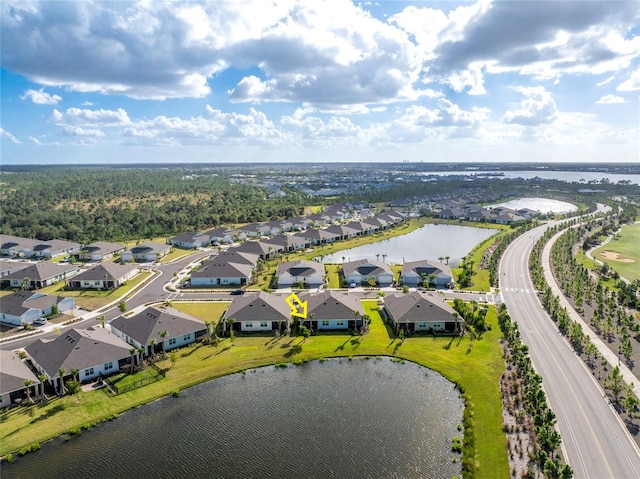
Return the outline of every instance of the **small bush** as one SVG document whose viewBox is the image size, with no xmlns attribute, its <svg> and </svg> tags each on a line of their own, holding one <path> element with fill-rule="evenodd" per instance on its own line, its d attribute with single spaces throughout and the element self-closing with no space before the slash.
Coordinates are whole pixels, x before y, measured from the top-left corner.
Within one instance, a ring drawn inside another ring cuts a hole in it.
<svg viewBox="0 0 640 479">
<path fill-rule="evenodd" d="M 4 457 L 4 461 L 9 462 L 13 462 L 14 458 L 12 454 L 10 453 L 9 453 Z"/>
<path fill-rule="evenodd" d="M 179 397 L 180 395 L 180 389 L 177 389 L 172 392 L 172 397 Z"/>
<path fill-rule="evenodd" d="M 452 452 L 458 453 L 462 453 L 462 443 L 461 438 L 457 436 L 452 439 L 452 444 L 451 448 Z"/>
</svg>

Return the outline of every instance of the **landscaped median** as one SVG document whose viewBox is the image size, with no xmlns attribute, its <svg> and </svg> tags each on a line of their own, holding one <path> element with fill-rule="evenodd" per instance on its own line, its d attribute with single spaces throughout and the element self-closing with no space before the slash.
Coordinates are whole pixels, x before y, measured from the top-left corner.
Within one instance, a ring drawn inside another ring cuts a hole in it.
<svg viewBox="0 0 640 479">
<path fill-rule="evenodd" d="M 498 384 L 504 365 L 498 342 L 500 335 L 495 312 L 491 307 L 487 320 L 495 326 L 492 331 L 486 332 L 481 340 L 471 342 L 468 337 L 445 337 L 413 336 L 400 341 L 382 321 L 376 301 L 363 301 L 365 312 L 372 319 L 370 331 L 362 336 L 351 336 L 347 334 L 318 334 L 309 338 L 297 337 L 248 336 L 240 335 L 233 341 L 227 338 L 220 340 L 217 345 L 199 345 L 180 349 L 174 366 L 169 359 L 158 362 L 158 367 L 167 368 L 166 378 L 116 396 L 103 389 L 81 393 L 78 398 L 64 397 L 34 406 L 13 408 L 0 414 L 0 455 L 15 452 L 27 445 L 45 440 L 95 423 L 134 407 L 202 382 L 228 374 L 271 364 L 293 363 L 331 357 L 372 356 L 390 356 L 412 361 L 435 370 L 456 383 L 464 394 L 466 402 L 463 464 L 466 477 L 488 478 L 509 477 L 505 437 L 502 431 L 501 401 Z M 220 309 L 178 302 L 174 306 L 207 321 L 220 319 Z M 135 373 L 142 380 L 146 371 Z"/>
</svg>

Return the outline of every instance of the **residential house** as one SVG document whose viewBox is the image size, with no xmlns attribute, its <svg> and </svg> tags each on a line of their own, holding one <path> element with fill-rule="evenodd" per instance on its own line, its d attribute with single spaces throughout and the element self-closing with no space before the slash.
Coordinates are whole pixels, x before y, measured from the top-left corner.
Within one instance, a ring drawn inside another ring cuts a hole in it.
<svg viewBox="0 0 640 479">
<path fill-rule="evenodd" d="M 318 228 L 326 226 L 332 223 L 331 216 L 323 213 L 316 213 L 318 214 L 313 214 L 306 217 L 310 223 L 309 227 L 314 227 Z"/>
<path fill-rule="evenodd" d="M 49 259 L 57 257 L 76 254 L 80 252 L 81 246 L 79 243 L 63 240 L 54 240 L 56 239 L 48 241 L 40 241 L 33 249 L 33 256 L 40 259 Z"/>
<path fill-rule="evenodd" d="M 210 238 L 210 242 L 213 243 L 227 244 L 246 239 L 246 234 L 235 229 L 223 228 L 218 228 L 212 229 L 203 233 Z"/>
<path fill-rule="evenodd" d="M 208 260 L 204 261 L 197 271 L 191 273 L 191 286 L 197 287 L 212 286 L 236 286 L 249 284 L 257 261 L 258 256 L 244 253 L 233 250 L 233 251 L 222 253 L 218 255 L 211 256 Z"/>
<path fill-rule="evenodd" d="M 13 351 L 0 350 L 0 408 L 2 408 L 23 403 L 29 397 L 34 398 L 39 396 L 39 389 L 40 381 L 20 357 Z M 25 381 L 32 381 L 29 386 L 25 386 Z M 29 393 L 26 392 L 28 387 Z"/>
<path fill-rule="evenodd" d="M 150 306 L 134 316 L 130 317 L 120 316 L 116 318 L 109 323 L 113 333 L 124 341 L 137 349 L 144 348 L 147 356 L 155 354 L 157 350 L 166 351 L 187 345 L 199 340 L 207 334 L 207 327 L 204 322 L 192 316 L 170 307 L 162 306 Z"/>
<path fill-rule="evenodd" d="M 211 240 L 209 236 L 205 233 L 193 232 L 190 232 L 172 237 L 168 240 L 169 244 L 185 249 L 192 249 L 201 248 L 210 244 Z"/>
<path fill-rule="evenodd" d="M 305 231 L 297 233 L 294 235 L 305 239 L 311 242 L 312 245 L 320 245 L 335 242 L 340 237 L 336 234 L 331 232 L 324 229 L 309 229 Z"/>
<path fill-rule="evenodd" d="M 282 331 L 288 330 L 289 326 L 291 309 L 287 303 L 284 297 L 275 295 L 262 291 L 254 293 L 247 293 L 241 296 L 236 296 L 223 316 L 224 329 L 231 327 L 234 331 L 253 332 L 268 332 L 279 329 Z"/>
<path fill-rule="evenodd" d="M 295 286 L 301 284 L 307 287 L 320 287 L 324 282 L 325 271 L 323 264 L 318 262 L 303 260 L 298 260 L 290 262 L 280 263 L 277 268 L 278 288 L 289 287 Z"/>
<path fill-rule="evenodd" d="M 19 326 L 25 323 L 30 324 L 36 319 L 53 314 L 55 305 L 59 313 L 61 313 L 75 309 L 75 299 L 71 297 L 54 296 L 30 291 L 21 290 L 2 297 L 0 304 L 0 322 Z"/>
<path fill-rule="evenodd" d="M 33 289 L 39 289 L 56 283 L 60 281 L 64 281 L 77 274 L 80 270 L 79 265 L 68 264 L 64 265 L 46 262 L 38 262 L 18 271 L 5 276 L 2 280 L 9 281 L 10 287 L 14 288 Z"/>
<path fill-rule="evenodd" d="M 389 265 L 379 261 L 367 259 L 363 259 L 350 262 L 344 263 L 342 267 L 345 280 L 350 284 L 353 282 L 358 285 L 362 284 L 367 285 L 372 278 L 379 286 L 384 287 L 392 285 L 394 281 L 394 275 Z"/>
<path fill-rule="evenodd" d="M 525 218 L 513 212 L 505 212 L 498 215 L 493 219 L 496 224 L 503 224 L 505 225 L 523 221 L 525 220 Z"/>
<path fill-rule="evenodd" d="M 271 227 L 268 226 L 261 223 L 251 223 L 246 225 L 238 227 L 237 229 L 242 232 L 246 234 L 247 237 L 253 238 L 257 238 L 271 234 Z"/>
<path fill-rule="evenodd" d="M 122 261 L 127 262 L 133 261 L 140 262 L 154 262 L 159 260 L 171 252 L 172 246 L 173 245 L 150 242 L 146 242 L 136 246 L 122 253 L 121 257 Z"/>
<path fill-rule="evenodd" d="M 264 260 L 271 259 L 284 251 L 284 246 L 260 241 L 249 240 L 234 248 L 239 252 L 245 252 L 260 255 L 258 256 Z"/>
<path fill-rule="evenodd" d="M 538 211 L 528 208 L 522 208 L 517 210 L 516 209 L 516 213 L 526 219 L 532 218 L 541 215 L 540 211 Z"/>
<path fill-rule="evenodd" d="M 79 257 L 82 260 L 100 262 L 114 258 L 116 255 L 125 251 L 126 247 L 120 244 L 99 241 L 84 246 L 81 251 Z"/>
<path fill-rule="evenodd" d="M 448 219 L 462 219 L 465 217 L 465 213 L 464 209 L 460 208 L 447 208 L 435 213 L 435 217 L 439 218 Z"/>
<path fill-rule="evenodd" d="M 400 276 L 400 283 L 404 284 L 411 287 L 416 287 L 427 281 L 437 287 L 451 287 L 453 284 L 453 276 L 450 268 L 448 265 L 438 262 L 426 260 L 417 260 L 419 261 L 408 262 L 404 263 Z"/>
<path fill-rule="evenodd" d="M 344 330 L 361 328 L 365 319 L 364 312 L 362 304 L 358 298 L 352 295 L 332 290 L 328 290 L 318 293 L 304 293 L 299 296 L 301 301 L 307 301 L 307 317 L 301 320 L 304 325 L 315 331 L 328 330 Z"/>
<path fill-rule="evenodd" d="M 69 329 L 53 339 L 39 339 L 25 348 L 25 352 L 36 369 L 47 377 L 49 383 L 59 391 L 61 384 L 65 377 L 71 376 L 73 370 L 77 370 L 79 381 L 84 382 L 115 373 L 130 366 L 132 359 L 130 351 L 131 346 L 114 334 L 109 329 L 98 327 L 92 327 L 87 329 Z"/>
<path fill-rule="evenodd" d="M 139 273 L 138 267 L 134 265 L 128 264 L 121 265 L 116 263 L 106 262 L 97 265 L 75 276 L 66 282 L 70 289 L 103 289 L 101 290 L 115 289 L 134 277 Z"/>
<path fill-rule="evenodd" d="M 358 230 L 344 225 L 334 225 L 327 227 L 324 231 L 332 233 L 336 235 L 338 240 L 346 240 L 358 236 Z"/>
<path fill-rule="evenodd" d="M 2 234 L 0 237 L 0 252 L 3 256 L 18 257 L 23 257 L 28 258 L 32 256 L 35 246 L 41 243 L 37 240 Z"/>
<path fill-rule="evenodd" d="M 312 221 L 307 218 L 301 217 L 297 217 L 299 218 L 294 218 L 290 220 L 292 226 L 291 229 L 293 231 L 304 231 L 309 228 L 313 226 L 313 221 Z"/>
<path fill-rule="evenodd" d="M 289 234 L 287 235 L 281 234 L 261 241 L 264 243 L 276 246 L 282 246 L 283 250 L 282 253 L 292 252 L 296 251 L 303 250 L 311 246 L 311 241 L 305 238 L 298 236 Z"/>
<path fill-rule="evenodd" d="M 19 261 L 0 261 L 0 278 L 3 278 L 8 275 L 21 270 L 27 267 L 32 263 Z"/>
<path fill-rule="evenodd" d="M 444 333 L 453 333 L 460 329 L 460 321 L 455 310 L 437 293 L 427 293 L 413 292 L 409 294 L 396 293 L 388 295 L 384 298 L 384 308 L 383 313 L 393 326 L 395 331 L 402 329 L 415 332 Z"/>
</svg>

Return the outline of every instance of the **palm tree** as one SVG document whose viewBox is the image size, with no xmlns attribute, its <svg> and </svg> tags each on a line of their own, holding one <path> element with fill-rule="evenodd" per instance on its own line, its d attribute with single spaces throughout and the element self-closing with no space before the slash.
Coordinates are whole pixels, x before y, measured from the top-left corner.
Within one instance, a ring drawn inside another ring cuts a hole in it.
<svg viewBox="0 0 640 479">
<path fill-rule="evenodd" d="M 22 280 L 21 285 L 21 289 L 23 290 L 27 290 L 29 287 L 31 281 L 29 277 L 26 277 Z"/>
<path fill-rule="evenodd" d="M 58 370 L 59 376 L 59 395 L 62 396 L 65 394 L 66 390 L 63 377 L 66 372 L 65 369 L 61 368 Z"/>
<path fill-rule="evenodd" d="M 101 322 L 103 330 L 105 327 L 105 315 L 101 315 L 97 317 L 96 320 Z"/>
<path fill-rule="evenodd" d="M 131 362 L 130 373 L 133 374 L 135 365 L 134 359 L 135 361 L 135 356 L 137 353 L 137 348 L 133 347 L 129 349 L 129 352 L 131 356 Z"/>
<path fill-rule="evenodd" d="M 443 263 L 444 259 L 444 258 L 445 257 L 442 256 L 438 257 L 439 262 L 442 263 Z"/>
<path fill-rule="evenodd" d="M 386 260 L 387 254 L 385 253 L 386 254 L 382 254 L 383 259 L 383 263 L 384 261 L 386 264 Z"/>
<path fill-rule="evenodd" d="M 40 382 L 40 387 L 41 391 L 40 394 L 41 398 L 48 399 L 46 395 L 45 394 L 45 382 L 47 379 L 47 378 L 44 374 L 40 374 L 38 375 L 38 379 Z"/>
<path fill-rule="evenodd" d="M 150 352 L 152 359 L 155 359 L 156 355 L 155 350 L 156 344 L 157 346 L 157 341 L 155 338 L 151 338 L 149 342 L 150 350 Z"/>
<path fill-rule="evenodd" d="M 450 256 L 445 256 L 446 263 L 448 266 L 448 261 L 449 263 Z"/>
<path fill-rule="evenodd" d="M 79 370 L 77 369 L 72 369 L 71 372 L 72 376 L 75 381 L 79 381 L 78 374 L 79 374 Z"/>
<path fill-rule="evenodd" d="M 143 370 L 144 368 L 144 358 L 145 348 L 142 346 L 140 346 L 137 350 L 138 355 L 139 359 L 139 365 L 143 366 L 142 367 Z"/>
<path fill-rule="evenodd" d="M 164 330 L 158 333 L 159 335 L 162 339 L 162 348 L 163 356 L 166 356 L 165 343 L 165 339 L 168 335 L 168 331 Z"/>
<path fill-rule="evenodd" d="M 228 323 L 229 327 L 229 337 L 232 337 L 233 331 L 233 324 L 235 323 L 235 319 L 232 317 L 226 319 L 226 323 Z"/>
<path fill-rule="evenodd" d="M 376 260 L 379 261 L 379 258 L 380 254 L 379 253 L 374 256 L 376 256 Z"/>
<path fill-rule="evenodd" d="M 33 381 L 29 379 L 25 379 L 24 382 L 24 384 L 26 388 L 27 397 L 27 401 L 31 404 L 33 403 L 33 399 L 31 397 L 31 392 L 30 387 Z"/>
</svg>

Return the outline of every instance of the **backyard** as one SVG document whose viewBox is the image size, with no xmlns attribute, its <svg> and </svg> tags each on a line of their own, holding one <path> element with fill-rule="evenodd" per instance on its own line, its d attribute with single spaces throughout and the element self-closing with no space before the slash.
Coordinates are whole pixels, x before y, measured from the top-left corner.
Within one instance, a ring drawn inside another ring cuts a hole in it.
<svg viewBox="0 0 640 479">
<path fill-rule="evenodd" d="M 465 449 L 465 460 L 479 468 L 474 477 L 508 477 L 509 473 L 506 452 L 506 440 L 502 430 L 501 400 L 497 382 L 504 368 L 499 342 L 500 334 L 496 322 L 495 310 L 491 308 L 487 319 L 495 326 L 478 341 L 471 341 L 469 337 L 446 337 L 412 336 L 403 340 L 397 339 L 383 321 L 375 301 L 364 301 L 365 312 L 372 320 L 370 330 L 366 335 L 331 334 L 303 337 L 252 335 L 239 335 L 233 340 L 224 337 L 215 345 L 201 344 L 180 349 L 174 366 L 168 359 L 160 361 L 157 366 L 167 369 L 165 378 L 114 397 L 104 389 L 80 393 L 77 398 L 68 396 L 32 406 L 13 408 L 0 414 L 0 455 L 15 451 L 26 445 L 47 440 L 76 428 L 88 427 L 123 411 L 196 384 L 228 374 L 270 364 L 295 363 L 330 357 L 389 356 L 418 363 L 437 371 L 458 384 L 466 399 L 465 417 L 466 433 L 474 438 L 475 450 Z M 205 320 L 215 320 L 220 317 L 227 303 L 173 303 L 174 307 Z M 134 373 L 142 380 L 147 372 Z"/>
</svg>

